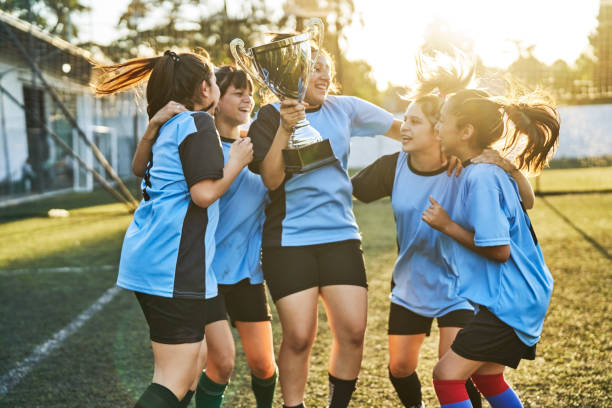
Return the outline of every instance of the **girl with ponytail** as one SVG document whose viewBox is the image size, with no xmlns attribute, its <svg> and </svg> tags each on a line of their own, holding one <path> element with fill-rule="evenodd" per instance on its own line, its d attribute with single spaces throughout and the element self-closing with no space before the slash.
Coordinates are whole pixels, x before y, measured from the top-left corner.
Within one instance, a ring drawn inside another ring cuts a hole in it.
<svg viewBox="0 0 612 408">
<path fill-rule="evenodd" d="M 443 56 L 432 60 L 421 55 L 417 61 L 418 77 L 417 89 L 405 114 L 401 132 L 402 151 L 380 158 L 352 178 L 354 196 L 365 203 L 390 195 L 397 233 L 398 255 L 393 271 L 388 328 L 389 378 L 403 406 L 409 408 L 423 407 L 421 388 L 417 367 L 421 346 L 430 333 L 433 320 L 437 320 L 439 331 L 438 357 L 446 353 L 459 330 L 474 318 L 474 309 L 468 301 L 454 293 L 455 277 L 443 259 L 439 243 L 441 234 L 421 221 L 422 212 L 429 206 L 429 195 L 434 195 L 447 206 L 453 203 L 455 191 L 460 179 L 451 175 L 452 166 L 441 151 L 435 128 L 445 98 L 437 93 L 456 91 L 467 87 L 473 76 L 473 67 L 468 61 L 448 60 Z M 492 150 L 478 157 L 481 161 L 508 167 L 513 165 Z M 481 408 L 481 398 L 470 379 L 465 382 L 473 407 Z M 533 202 L 533 193 L 526 178 L 518 171 L 516 175 L 517 184 L 526 184 L 524 201 Z M 436 75 L 429 74 L 435 66 Z"/>
<path fill-rule="evenodd" d="M 472 406 L 466 393 L 465 382 L 469 377 L 494 408 L 522 407 L 520 400 L 504 380 L 503 373 L 505 366 L 516 368 L 521 359 L 533 359 L 552 292 L 553 279 L 545 263 L 534 231 L 519 195 L 520 189 L 510 175 L 499 167 L 472 160 L 488 148 L 498 145 L 504 155 L 516 154 L 515 164 L 510 168 L 536 173 L 544 167 L 557 147 L 559 134 L 559 117 L 552 103 L 535 93 L 519 99 L 494 98 L 483 90 L 465 89 L 454 93 L 445 100 L 436 129 L 444 152 L 458 157 L 465 167 L 458 183 L 455 201 L 449 205 L 440 205 L 434 197 L 430 197 L 431 206 L 423 213 L 422 219 L 442 234 L 440 242 L 444 260 L 456 276 L 458 295 L 470 301 L 478 309 L 475 318 L 458 333 L 449 350 L 434 368 L 434 387 L 442 407 L 464 408 Z"/>
<path fill-rule="evenodd" d="M 225 193 L 239 173 L 252 160 L 252 146 L 248 137 L 233 144 L 226 165 L 220 140 L 211 115 L 219 101 L 219 91 L 212 65 L 206 57 L 197 54 L 166 51 L 163 56 L 130 60 L 120 64 L 98 68 L 102 72 L 94 88 L 98 95 L 112 94 L 148 81 L 146 92 L 148 117 L 162 123 L 166 119 L 155 113 L 169 111 L 169 101 L 176 101 L 187 108 L 164 124 L 154 142 L 142 184 L 143 197 L 123 242 L 117 285 L 135 293 L 149 326 L 155 365 L 152 383 L 136 403 L 135 408 L 165 408 L 186 407 L 191 399 L 190 387 L 199 374 L 198 357 L 203 348 L 204 328 L 212 305 L 205 300 L 217 296 L 217 284 L 211 266 L 215 250 L 215 233 L 219 217 L 218 198 Z"/>
</svg>

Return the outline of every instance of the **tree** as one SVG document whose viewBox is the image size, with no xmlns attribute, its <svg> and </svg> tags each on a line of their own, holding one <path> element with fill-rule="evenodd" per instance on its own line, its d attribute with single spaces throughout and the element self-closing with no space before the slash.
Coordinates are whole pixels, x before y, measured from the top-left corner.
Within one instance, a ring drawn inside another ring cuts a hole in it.
<svg viewBox="0 0 612 408">
<path fill-rule="evenodd" d="M 51 34 L 59 36 L 67 40 L 74 38 L 78 35 L 78 30 L 77 26 L 71 23 L 71 17 L 76 14 L 85 12 L 90 10 L 89 6 L 84 5 L 81 0 L 0 0 L 0 8 L 4 11 L 14 14 L 16 17 L 29 22 L 47 31 Z"/>
<path fill-rule="evenodd" d="M 608 1 L 601 1 L 598 18 L 598 25 L 595 32 L 589 38 L 591 44 L 593 49 L 596 60 L 594 70 L 594 83 L 599 93 L 605 95 L 612 91 L 612 4 Z"/>
<path fill-rule="evenodd" d="M 252 0 L 239 2 L 239 8 L 229 13 L 226 0 L 220 9 L 201 8 L 199 0 L 131 0 L 126 10 L 119 19 L 118 26 L 126 30 L 127 34 L 107 46 L 95 45 L 113 60 L 127 59 L 148 54 L 159 54 L 167 49 L 186 50 L 201 46 L 206 49 L 217 64 L 232 61 L 229 51 L 229 42 L 236 37 L 242 38 L 248 46 L 261 43 L 264 33 L 283 26 L 285 19 L 274 20 L 269 17 L 273 14 L 267 6 L 265 0 Z"/>
</svg>

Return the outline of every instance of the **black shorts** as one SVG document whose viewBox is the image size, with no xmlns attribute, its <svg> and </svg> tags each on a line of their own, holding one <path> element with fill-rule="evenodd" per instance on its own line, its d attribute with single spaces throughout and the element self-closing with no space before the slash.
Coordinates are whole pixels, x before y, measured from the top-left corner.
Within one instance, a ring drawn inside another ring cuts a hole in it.
<svg viewBox="0 0 612 408">
<path fill-rule="evenodd" d="M 276 247 L 264 247 L 262 251 L 262 265 L 266 283 L 275 302 L 285 296 L 315 287 L 320 287 L 332 285 L 348 285 L 361 286 L 367 288 L 367 282 L 361 242 L 357 239 L 337 242 L 304 246 Z"/>
<path fill-rule="evenodd" d="M 207 314 L 205 324 L 208 325 L 208 324 L 223 320 L 227 320 L 227 315 L 225 303 L 225 299 L 221 293 L 218 293 L 218 295 L 212 298 L 206 299 L 205 303 L 206 303 Z"/>
<path fill-rule="evenodd" d="M 430 337 L 432 323 L 434 318 L 426 317 L 418 314 L 408 309 L 391 302 L 389 315 L 388 330 L 388 335 L 406 335 L 425 334 Z M 461 309 L 452 311 L 442 316 L 436 318 L 438 327 L 455 327 L 464 328 L 474 317 L 474 310 Z"/>
<path fill-rule="evenodd" d="M 202 341 L 204 337 L 204 329 L 206 324 L 207 312 L 207 307 L 205 299 L 193 299 L 169 298 L 141 293 L 139 292 L 134 292 L 139 302 L 149 327 L 150 333 L 150 339 L 155 342 L 165 344 L 173 344 L 196 343 Z"/>
<path fill-rule="evenodd" d="M 517 368 L 521 359 L 534 360 L 536 355 L 536 346 L 527 346 L 520 340 L 512 328 L 499 319 L 486 308 L 482 307 L 474 318 L 466 327 L 459 331 L 451 347 L 454 352 L 464 358 L 475 361 L 492 362 L 510 367 Z"/>
<path fill-rule="evenodd" d="M 234 284 L 228 285 L 218 285 L 219 292 L 225 300 L 225 306 L 229 315 L 231 322 L 235 327 L 235 321 L 242 322 L 253 322 L 270 321 L 272 317 L 268 303 L 266 291 L 264 283 L 258 284 L 251 284 L 248 278 Z"/>
</svg>

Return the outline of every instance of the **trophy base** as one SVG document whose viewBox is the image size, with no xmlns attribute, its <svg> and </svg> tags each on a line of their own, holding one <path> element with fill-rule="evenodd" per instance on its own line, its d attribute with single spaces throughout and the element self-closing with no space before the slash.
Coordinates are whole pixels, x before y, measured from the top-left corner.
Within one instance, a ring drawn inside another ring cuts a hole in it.
<svg viewBox="0 0 612 408">
<path fill-rule="evenodd" d="M 327 139 L 304 147 L 291 149 L 284 149 L 282 151 L 285 164 L 285 172 L 301 174 L 328 165 L 338 160 L 334 155 L 330 142 Z"/>
</svg>

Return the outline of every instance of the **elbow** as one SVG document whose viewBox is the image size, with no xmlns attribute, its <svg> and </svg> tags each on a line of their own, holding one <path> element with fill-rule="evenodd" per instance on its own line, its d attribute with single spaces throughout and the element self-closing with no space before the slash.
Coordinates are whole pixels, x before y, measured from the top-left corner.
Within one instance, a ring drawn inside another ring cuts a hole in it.
<svg viewBox="0 0 612 408">
<path fill-rule="evenodd" d="M 207 208 L 215 202 L 219 197 L 215 194 L 212 192 L 200 192 L 197 194 L 193 194 L 191 195 L 192 199 L 193 202 L 198 206 L 202 208 Z"/>
<path fill-rule="evenodd" d="M 535 198 L 530 198 L 530 199 L 523 202 L 523 207 L 524 205 L 525 210 L 531 210 L 534 206 L 535 202 Z"/>
<path fill-rule="evenodd" d="M 132 164 L 132 171 L 135 176 L 140 178 L 144 177 L 145 173 L 145 171 L 139 167 L 134 164 Z"/>
<path fill-rule="evenodd" d="M 509 259 L 510 255 L 510 246 L 508 245 L 504 245 L 502 246 L 496 247 L 494 251 L 491 254 L 491 259 L 496 262 L 503 263 L 507 261 Z"/>
</svg>

